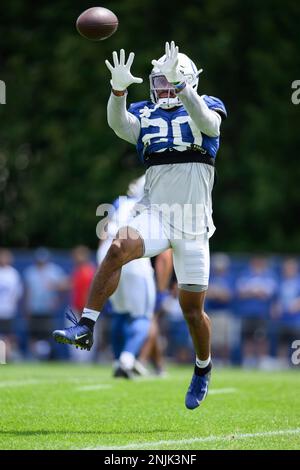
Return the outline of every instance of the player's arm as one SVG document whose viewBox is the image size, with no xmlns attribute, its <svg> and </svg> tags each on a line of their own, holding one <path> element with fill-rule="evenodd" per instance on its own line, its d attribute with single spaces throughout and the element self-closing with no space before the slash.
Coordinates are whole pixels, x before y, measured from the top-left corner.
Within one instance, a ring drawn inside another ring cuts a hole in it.
<svg viewBox="0 0 300 470">
<path fill-rule="evenodd" d="M 127 111 L 126 104 L 126 92 L 122 95 L 118 93 L 117 95 L 113 89 L 108 102 L 107 111 L 107 117 L 109 126 L 113 129 L 117 136 L 128 142 L 136 145 L 140 132 L 140 123 L 137 117 Z"/>
<path fill-rule="evenodd" d="M 127 62 L 125 64 L 125 52 L 123 48 L 120 52 L 120 57 L 119 59 L 116 51 L 113 52 L 113 66 L 107 59 L 105 63 L 112 75 L 111 81 L 112 91 L 109 99 L 107 111 L 108 123 L 109 125 L 119 137 L 131 143 L 136 144 L 140 131 L 140 124 L 138 118 L 127 111 L 126 104 L 127 88 L 133 83 L 142 83 L 142 78 L 135 77 L 131 74 L 130 69 L 134 59 L 134 54 L 132 51 L 129 55 Z"/>
<path fill-rule="evenodd" d="M 165 54 L 165 62 L 160 62 L 155 60 L 151 61 L 153 65 L 158 67 L 165 76 L 169 82 L 173 84 L 178 94 L 180 94 L 180 99 L 184 107 L 200 131 L 211 137 L 215 137 L 219 136 L 220 132 L 221 117 L 218 113 L 208 108 L 202 97 L 200 97 L 192 87 L 185 82 L 185 78 L 180 69 L 179 70 L 178 57 L 179 47 L 172 41 L 171 44 L 166 43 Z"/>
<path fill-rule="evenodd" d="M 172 249 L 168 249 L 157 256 L 155 262 L 155 269 L 156 275 L 157 287 L 160 292 L 167 291 L 170 281 L 173 269 Z"/>
<path fill-rule="evenodd" d="M 202 97 L 198 95 L 196 91 L 187 83 L 184 88 L 179 93 L 181 101 L 185 109 L 199 130 L 205 134 L 211 137 L 218 137 L 220 134 L 221 116 L 217 112 L 210 109 L 209 108 Z"/>
</svg>

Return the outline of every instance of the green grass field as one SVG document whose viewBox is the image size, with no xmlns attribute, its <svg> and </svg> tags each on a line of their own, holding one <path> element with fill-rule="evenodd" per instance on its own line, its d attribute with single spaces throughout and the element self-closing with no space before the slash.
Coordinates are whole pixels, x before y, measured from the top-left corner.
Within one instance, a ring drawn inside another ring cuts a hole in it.
<svg viewBox="0 0 300 470">
<path fill-rule="evenodd" d="M 0 398 L 1 406 L 0 449 L 157 449 L 300 449 L 300 377 L 299 370 L 273 373 L 226 369 L 214 369 L 209 395 L 206 400 L 198 409 L 191 411 L 184 409 L 184 398 L 191 376 L 191 367 L 170 367 L 166 378 L 151 378 L 128 381 L 111 378 L 111 371 L 108 367 L 84 365 L 54 364 L 34 365 L 1 365 Z"/>
</svg>

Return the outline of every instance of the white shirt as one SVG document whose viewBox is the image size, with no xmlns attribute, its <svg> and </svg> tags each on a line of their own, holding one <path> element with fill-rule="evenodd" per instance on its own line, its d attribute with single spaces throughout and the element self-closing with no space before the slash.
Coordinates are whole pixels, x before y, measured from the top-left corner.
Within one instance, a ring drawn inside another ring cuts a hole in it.
<svg viewBox="0 0 300 470">
<path fill-rule="evenodd" d="M 20 276 L 16 269 L 11 266 L 0 267 L 0 319 L 11 319 L 16 315 L 18 302 L 22 295 L 23 289 Z"/>
<path fill-rule="evenodd" d="M 155 303 L 155 293 L 154 271 L 149 258 L 141 258 L 130 261 L 122 267 L 119 283 L 117 288 L 110 298 L 115 313 L 129 313 L 135 317 L 144 316 L 150 318 L 153 314 Z M 126 226 L 132 215 L 135 204 L 139 201 L 135 198 L 120 197 L 119 202 L 119 206 L 112 215 L 109 222 L 106 230 L 107 234 L 107 238 L 101 242 L 97 255 L 99 265 L 102 262 L 119 228 Z"/>
<path fill-rule="evenodd" d="M 102 241 L 97 252 L 98 265 L 102 262 L 115 236 L 120 228 L 126 226 L 135 214 L 134 209 L 135 205 L 140 202 L 136 198 L 124 196 L 120 196 L 119 201 L 119 206 L 111 216 L 106 229 L 107 236 L 106 240 Z M 153 278 L 154 274 L 150 259 L 146 258 L 139 258 L 123 266 L 123 272 L 125 272 L 146 278 Z"/>
</svg>

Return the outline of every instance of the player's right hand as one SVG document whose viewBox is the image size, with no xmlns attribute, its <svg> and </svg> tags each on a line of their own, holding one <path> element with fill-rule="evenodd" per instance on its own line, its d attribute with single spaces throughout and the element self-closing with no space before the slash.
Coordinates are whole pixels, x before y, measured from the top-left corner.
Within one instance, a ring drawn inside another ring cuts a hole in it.
<svg viewBox="0 0 300 470">
<path fill-rule="evenodd" d="M 175 44 L 173 40 L 170 44 L 166 41 L 165 48 L 165 57 L 164 62 L 159 61 L 155 60 L 152 60 L 152 65 L 158 68 L 161 72 L 167 79 L 169 83 L 176 83 L 184 81 L 184 76 L 179 69 L 178 57 L 179 49 Z"/>
<path fill-rule="evenodd" d="M 129 55 L 127 62 L 125 64 L 125 53 L 124 49 L 120 49 L 120 59 L 116 51 L 113 52 L 113 65 L 107 60 L 105 60 L 105 64 L 111 73 L 112 77 L 110 82 L 113 90 L 120 91 L 125 91 L 131 84 L 136 83 L 142 83 L 144 79 L 135 77 L 131 74 L 130 69 L 132 65 L 135 55 L 132 51 Z"/>
</svg>

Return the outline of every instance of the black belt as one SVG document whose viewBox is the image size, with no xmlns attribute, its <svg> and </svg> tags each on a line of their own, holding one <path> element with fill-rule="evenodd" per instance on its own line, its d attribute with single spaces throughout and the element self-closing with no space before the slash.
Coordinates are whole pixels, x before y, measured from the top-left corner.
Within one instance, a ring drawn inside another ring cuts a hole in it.
<svg viewBox="0 0 300 470">
<path fill-rule="evenodd" d="M 207 164 L 213 166 L 215 165 L 215 159 L 205 151 L 204 152 L 198 151 L 189 150 L 180 152 L 175 150 L 169 151 L 167 150 L 163 152 L 147 153 L 144 156 L 144 163 L 147 168 L 155 165 L 174 164 L 181 163 L 198 162 Z"/>
</svg>

